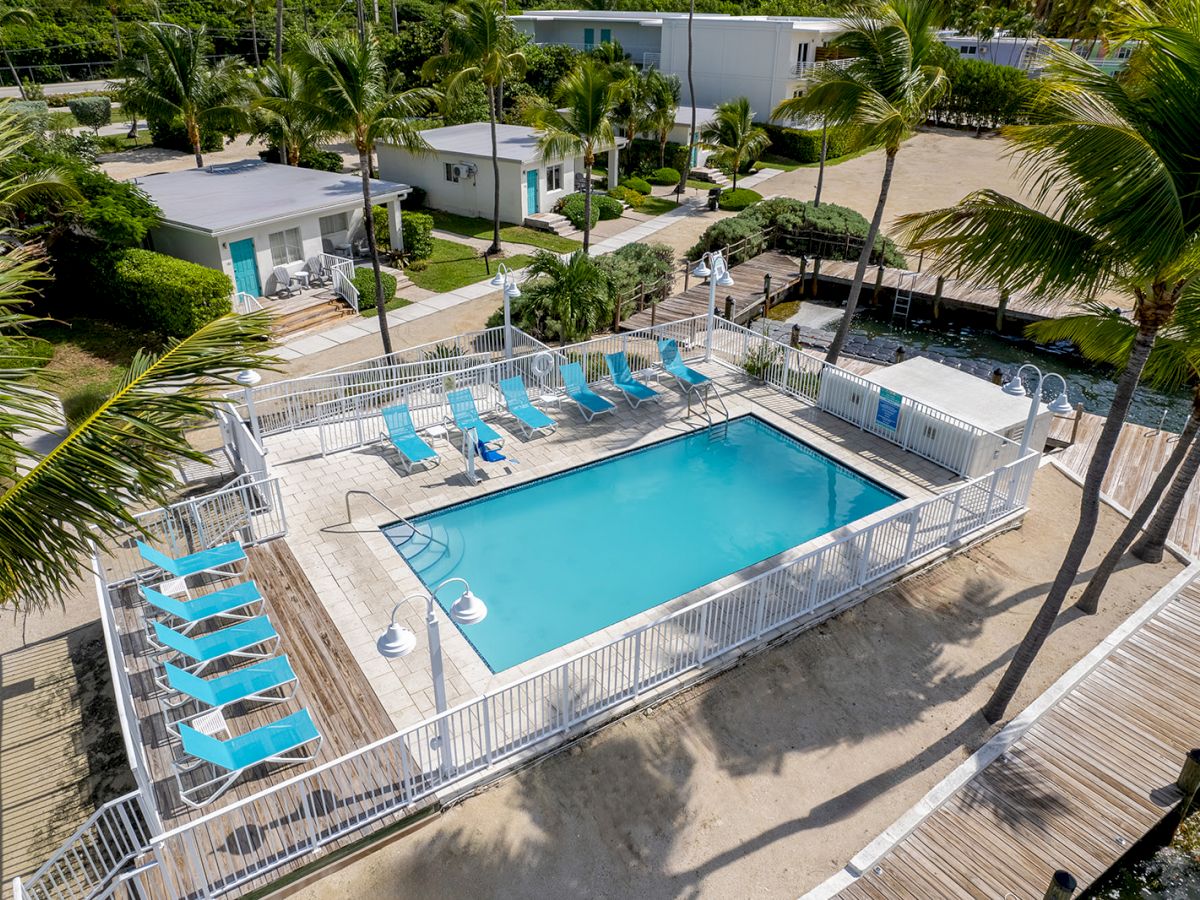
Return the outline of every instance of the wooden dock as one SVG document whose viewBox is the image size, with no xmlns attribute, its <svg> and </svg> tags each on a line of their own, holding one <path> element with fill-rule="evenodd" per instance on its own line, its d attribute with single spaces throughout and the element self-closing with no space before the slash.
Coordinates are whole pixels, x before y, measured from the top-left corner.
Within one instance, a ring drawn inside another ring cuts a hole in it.
<svg viewBox="0 0 1200 900">
<path fill-rule="evenodd" d="M 1174 784 L 1185 755 L 1200 732 L 1200 709 L 1194 701 L 1200 690 L 1200 588 L 1190 583 L 1138 628 L 1028 729 L 1008 751 L 961 787 L 837 896 L 846 900 L 881 900 L 885 898 L 1014 898 L 1041 899 L 1057 869 L 1070 871 L 1082 889 L 1091 884 L 1164 817 L 1181 796 Z"/>
<path fill-rule="evenodd" d="M 716 303 L 718 315 L 723 315 L 726 307 L 726 297 L 733 296 L 735 305 L 733 319 L 737 324 L 745 324 L 761 314 L 764 296 L 764 275 L 771 275 L 771 296 L 782 296 L 801 280 L 800 259 L 775 251 L 768 251 L 730 268 L 735 284 L 727 288 L 717 287 Z M 707 314 L 709 302 L 709 285 L 695 278 L 688 288 L 657 303 L 654 307 L 632 315 L 620 324 L 621 331 L 630 331 L 651 327 L 652 318 L 656 325 Z"/>
</svg>

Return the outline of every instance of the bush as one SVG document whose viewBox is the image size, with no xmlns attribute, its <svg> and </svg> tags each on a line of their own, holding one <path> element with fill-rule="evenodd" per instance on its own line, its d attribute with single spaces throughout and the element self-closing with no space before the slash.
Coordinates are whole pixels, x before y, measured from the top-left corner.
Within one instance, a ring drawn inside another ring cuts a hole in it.
<svg viewBox="0 0 1200 900">
<path fill-rule="evenodd" d="M 644 196 L 649 195 L 652 191 L 650 183 L 643 179 L 637 176 L 630 176 L 621 180 L 620 186 L 625 187 Z"/>
<path fill-rule="evenodd" d="M 645 291 L 647 299 L 664 299 L 672 288 L 671 274 L 675 267 L 674 253 L 669 246 L 662 244 L 633 243 L 620 248 L 612 253 L 597 257 L 596 262 L 608 279 L 611 299 L 614 305 L 618 298 L 623 302 L 622 318 L 632 314 L 640 289 Z M 611 311 L 608 316 L 608 322 L 612 319 Z"/>
<path fill-rule="evenodd" d="M 593 208 L 599 210 L 599 218 L 602 220 L 610 220 L 619 218 L 623 211 L 622 205 L 616 200 L 604 194 L 593 194 L 592 200 Z"/>
<path fill-rule="evenodd" d="M 126 149 L 126 140 L 124 135 L 110 135 L 100 135 L 97 140 L 97 146 L 100 152 L 107 153 L 121 152 Z"/>
<path fill-rule="evenodd" d="M 434 246 L 432 233 L 434 222 L 432 216 L 425 213 L 409 211 L 401 214 L 401 228 L 405 251 L 412 260 L 428 259 L 432 255 Z"/>
<path fill-rule="evenodd" d="M 116 317 L 170 337 L 186 337 L 207 323 L 231 311 L 232 281 L 225 273 L 184 260 L 137 248 L 95 254 L 90 262 L 93 273 L 94 296 L 106 297 L 113 302 Z"/>
<path fill-rule="evenodd" d="M 956 53 L 947 62 L 945 67 L 951 87 L 931 113 L 931 118 L 939 123 L 979 129 L 994 128 L 1007 124 L 1018 124 L 1024 121 L 1035 91 L 1034 84 L 1023 71 L 1009 66 L 1000 66 L 979 60 L 962 59 Z"/>
<path fill-rule="evenodd" d="M 20 100 L 8 102 L 8 109 L 19 116 L 23 124 L 32 131 L 42 133 L 47 129 L 50 119 L 48 104 L 43 100 Z"/>
<path fill-rule="evenodd" d="M 818 163 L 820 159 L 822 132 L 818 130 L 802 130 L 765 123 L 761 126 L 766 130 L 771 139 L 771 144 L 767 152 L 804 164 Z M 827 161 L 846 155 L 855 149 L 852 134 L 847 130 L 834 127 L 828 129 L 826 155 Z"/>
<path fill-rule="evenodd" d="M 147 129 L 150 134 L 152 144 L 157 147 L 192 153 L 193 148 L 188 139 L 186 130 L 181 119 L 166 120 L 160 119 L 147 119 Z M 224 145 L 222 135 L 211 129 L 201 130 L 201 148 L 203 152 L 215 152 L 221 150 Z"/>
<path fill-rule="evenodd" d="M 681 172 L 675 168 L 667 167 L 663 167 L 657 169 L 649 175 L 647 180 L 653 185 L 668 186 L 677 186 L 681 178 Z"/>
<path fill-rule="evenodd" d="M 359 294 L 359 311 L 375 309 L 377 299 L 373 268 L 369 266 L 356 267 L 353 279 L 353 283 Z M 385 304 L 395 296 L 397 285 L 397 279 L 389 273 L 380 271 Z"/>
<path fill-rule="evenodd" d="M 110 124 L 112 108 L 110 99 L 106 96 L 97 96 L 73 99 L 67 102 L 68 108 L 80 125 L 92 128 L 95 133 L 100 127 Z"/>
<path fill-rule="evenodd" d="M 320 171 L 339 173 L 344 169 L 343 157 L 335 151 L 328 151 L 315 147 L 303 148 L 299 158 L 299 167 Z"/>
<path fill-rule="evenodd" d="M 645 199 L 644 195 L 623 184 L 608 191 L 608 196 L 612 198 L 625 203 L 635 209 L 643 205 Z"/>
<path fill-rule="evenodd" d="M 427 192 L 422 188 L 415 186 L 410 186 L 410 192 L 404 202 L 407 207 L 411 209 L 420 209 L 425 208 L 426 204 Z"/>
<path fill-rule="evenodd" d="M 750 189 L 740 188 L 736 189 L 726 189 L 721 193 L 719 203 L 721 208 L 731 211 L 740 211 L 762 200 L 762 195 Z"/>
<path fill-rule="evenodd" d="M 575 228 L 583 230 L 584 226 L 584 220 L 585 198 L 583 193 L 573 193 L 563 198 L 556 206 L 556 211 L 565 216 Z M 594 227 L 599 219 L 599 209 L 595 201 L 598 195 L 593 195 L 590 227 Z"/>
<path fill-rule="evenodd" d="M 680 171 L 688 167 L 688 147 L 668 141 L 661 164 L 659 153 L 659 145 L 657 141 L 643 138 L 636 138 L 622 150 L 627 168 L 640 174 L 648 174 L 662 167 L 670 167 Z"/>
<path fill-rule="evenodd" d="M 111 99 L 111 95 L 107 92 L 99 91 L 83 91 L 85 92 L 64 93 L 54 94 L 43 97 L 51 108 L 60 107 L 68 107 L 71 101 L 85 98 L 106 97 Z"/>
</svg>

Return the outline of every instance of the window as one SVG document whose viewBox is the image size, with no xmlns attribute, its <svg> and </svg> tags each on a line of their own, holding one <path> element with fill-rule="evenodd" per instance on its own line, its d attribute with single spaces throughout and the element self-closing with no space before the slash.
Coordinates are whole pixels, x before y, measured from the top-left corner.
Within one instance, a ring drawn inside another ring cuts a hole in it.
<svg viewBox="0 0 1200 900">
<path fill-rule="evenodd" d="M 348 214 L 344 212 L 319 217 L 319 222 L 321 237 L 326 237 L 348 231 Z"/>
<path fill-rule="evenodd" d="M 977 45 L 964 45 L 959 48 L 961 55 L 977 55 Z"/>
<path fill-rule="evenodd" d="M 547 166 L 546 173 L 546 192 L 562 190 L 562 165 Z"/>
<path fill-rule="evenodd" d="M 284 265 L 304 259 L 300 231 L 297 227 L 270 234 L 269 241 L 273 266 Z"/>
<path fill-rule="evenodd" d="M 447 182 L 458 183 L 460 180 L 458 167 L 451 163 L 444 163 L 445 175 L 445 179 Z"/>
<path fill-rule="evenodd" d="M 1116 55 L 1116 58 L 1122 60 L 1126 60 L 1131 57 L 1133 50 L 1133 45 L 1126 44 L 1118 48 Z"/>
</svg>

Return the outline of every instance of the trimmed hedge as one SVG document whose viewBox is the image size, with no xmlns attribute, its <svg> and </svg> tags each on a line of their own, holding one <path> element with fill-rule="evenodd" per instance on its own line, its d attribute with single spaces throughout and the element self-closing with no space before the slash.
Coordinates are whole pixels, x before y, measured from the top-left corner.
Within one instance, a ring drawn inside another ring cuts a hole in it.
<svg viewBox="0 0 1200 900">
<path fill-rule="evenodd" d="M 623 202 L 636 209 L 642 206 L 645 200 L 645 196 L 637 191 L 623 184 L 608 191 L 607 196 Z"/>
<path fill-rule="evenodd" d="M 105 297 L 112 301 L 115 317 L 170 337 L 187 337 L 207 323 L 231 311 L 232 281 L 224 272 L 148 250 L 132 248 L 97 254 L 91 261 L 94 277 L 93 288 L 96 296 Z"/>
<path fill-rule="evenodd" d="M 721 193 L 719 201 L 720 208 L 732 211 L 741 211 L 762 200 L 762 195 L 750 189 L 740 188 L 736 189 L 726 189 Z"/>
<path fill-rule="evenodd" d="M 648 195 L 652 192 L 652 188 L 649 182 L 637 176 L 630 176 L 621 180 L 620 186 L 628 189 L 642 195 Z"/>
<path fill-rule="evenodd" d="M 656 170 L 646 178 L 652 185 L 669 186 L 677 186 L 682 176 L 680 171 L 674 168 L 668 167 L 663 167 Z"/>
<path fill-rule="evenodd" d="M 411 259 L 425 259 L 432 256 L 434 247 L 432 233 L 434 222 L 432 215 L 423 212 L 402 212 L 401 219 L 401 228 L 405 251 Z"/>
<path fill-rule="evenodd" d="M 961 59 L 957 53 L 948 59 L 945 69 L 952 87 L 931 112 L 930 118 L 939 123 L 979 129 L 996 128 L 1006 124 L 1019 124 L 1028 119 L 1030 104 L 1035 100 L 1036 86 L 1024 71 L 1008 66 L 1000 66 L 980 60 Z"/>
<path fill-rule="evenodd" d="M 369 266 L 360 266 L 355 269 L 353 283 L 359 294 L 359 311 L 375 309 L 377 300 L 373 268 Z M 389 273 L 381 271 L 381 279 L 385 302 L 390 301 L 395 295 L 397 287 L 397 279 Z"/>
<path fill-rule="evenodd" d="M 625 166 L 628 170 L 644 176 L 662 167 L 670 167 L 680 171 L 687 167 L 688 155 L 688 148 L 675 142 L 667 142 L 662 163 L 660 164 L 658 141 L 641 138 L 635 138 L 622 151 L 625 161 Z"/>
<path fill-rule="evenodd" d="M 609 220 L 619 218 L 623 210 L 621 203 L 617 200 L 605 194 L 593 192 L 591 201 L 592 211 L 590 227 L 594 227 L 598 220 Z M 555 211 L 567 217 L 576 229 L 583 229 L 585 201 L 584 193 L 580 192 L 568 195 L 558 202 Z"/>
<path fill-rule="evenodd" d="M 110 99 L 106 96 L 96 96 L 71 99 L 67 104 L 69 110 L 80 125 L 93 128 L 96 132 L 100 127 L 110 124 L 112 108 Z"/>
<path fill-rule="evenodd" d="M 822 137 L 820 130 L 803 130 L 764 123 L 760 126 L 765 129 L 772 140 L 768 152 L 790 159 L 802 164 L 819 163 Z M 852 134 L 848 130 L 832 127 L 828 129 L 826 159 L 832 160 L 854 151 L 855 147 Z"/>
<path fill-rule="evenodd" d="M 620 202 L 604 194 L 597 195 L 593 194 L 592 202 L 594 208 L 599 209 L 599 218 L 602 220 L 610 220 L 619 218 L 623 212 L 623 208 Z"/>
</svg>

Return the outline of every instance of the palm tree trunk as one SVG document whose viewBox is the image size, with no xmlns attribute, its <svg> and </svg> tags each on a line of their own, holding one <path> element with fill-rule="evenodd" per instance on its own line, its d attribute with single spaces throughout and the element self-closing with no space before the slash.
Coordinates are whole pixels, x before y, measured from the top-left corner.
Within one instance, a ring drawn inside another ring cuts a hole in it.
<svg viewBox="0 0 1200 900">
<path fill-rule="evenodd" d="M 891 183 L 897 149 L 889 149 L 886 155 L 884 172 L 877 204 L 856 268 L 854 277 L 847 300 L 843 317 L 825 358 L 826 362 L 836 363 L 848 334 L 862 289 L 875 241 L 880 230 L 882 217 Z"/>
<path fill-rule="evenodd" d="M 3 51 L 5 61 L 13 78 L 22 100 L 28 100 L 28 96 L 12 61 L 7 46 Z"/>
<path fill-rule="evenodd" d="M 1200 441 L 1196 441 L 1181 464 L 1161 503 L 1142 536 L 1133 546 L 1132 551 L 1134 556 L 1145 562 L 1157 563 L 1161 561 L 1170 530 L 1189 489 L 1200 467 Z"/>
<path fill-rule="evenodd" d="M 500 205 L 501 201 L 500 178 L 500 170 L 498 158 L 496 96 L 493 90 L 488 90 L 489 111 L 492 154 L 494 203 L 493 212 L 493 241 L 488 253 L 493 254 L 501 252 L 500 226 Z"/>
<path fill-rule="evenodd" d="M 257 35 L 256 17 L 252 7 L 250 11 L 253 50 L 254 62 L 256 68 L 260 67 L 261 65 Z"/>
<path fill-rule="evenodd" d="M 733 161 L 732 174 L 732 185 L 731 190 L 737 191 L 737 182 L 738 172 L 740 168 L 740 156 L 735 156 Z"/>
<path fill-rule="evenodd" d="M 822 136 L 818 174 L 814 202 L 814 207 L 819 208 L 820 204 L 823 185 L 823 180 L 827 151 L 827 131 L 828 125 L 827 118 L 823 117 Z"/>
<path fill-rule="evenodd" d="M 284 0 L 276 0 L 275 29 L 274 57 L 277 65 L 282 63 L 283 32 L 284 16 Z"/>
<path fill-rule="evenodd" d="M 1200 392 L 1194 396 L 1193 410 L 1174 449 L 1151 485 L 1147 494 L 1134 512 L 1123 530 L 1096 569 L 1075 606 L 1085 614 L 1095 614 L 1098 610 L 1100 598 L 1117 565 L 1137 537 L 1138 533 L 1158 504 L 1173 477 L 1178 478 L 1177 472 L 1185 460 L 1194 455 L 1200 463 L 1200 455 L 1188 453 L 1200 424 Z"/>
<path fill-rule="evenodd" d="M 684 168 L 678 190 L 681 200 L 689 178 L 692 165 L 693 148 L 696 134 L 696 126 L 697 112 L 693 76 L 693 24 L 695 9 L 695 0 L 690 0 L 687 30 L 687 79 L 691 108 L 690 127 L 688 137 L 688 144 Z"/>
<path fill-rule="evenodd" d="M 376 293 L 376 311 L 384 354 L 390 356 L 393 352 L 388 327 L 386 305 L 381 275 L 381 267 L 374 229 L 370 190 L 369 161 L 369 149 L 359 148 L 359 157 L 363 198 L 364 228 L 366 232 L 369 251 L 371 259 Z"/>
<path fill-rule="evenodd" d="M 203 168 L 204 165 L 202 153 L 202 140 L 198 124 L 194 121 L 187 121 L 186 128 L 189 139 L 193 147 L 195 158 L 196 168 Z"/>
<path fill-rule="evenodd" d="M 585 169 L 586 177 L 585 184 L 583 252 L 587 256 L 589 249 L 590 242 L 592 195 L 592 168 L 594 161 L 594 155 L 589 152 L 585 156 Z"/>
<path fill-rule="evenodd" d="M 669 134 L 666 132 L 661 132 L 659 136 L 660 160 L 660 169 L 665 167 L 665 147 L 668 141 Z"/>
<path fill-rule="evenodd" d="M 1080 515 L 1062 563 L 1047 596 L 994 692 L 982 711 L 987 722 L 994 723 L 1001 719 L 1030 666 L 1051 632 L 1060 610 L 1076 577 L 1094 533 L 1099 515 L 1101 485 L 1115 447 L 1136 388 L 1156 337 L 1157 327 L 1140 326 L 1126 366 L 1117 383 L 1113 401 L 1088 467 L 1082 491 Z"/>
</svg>

